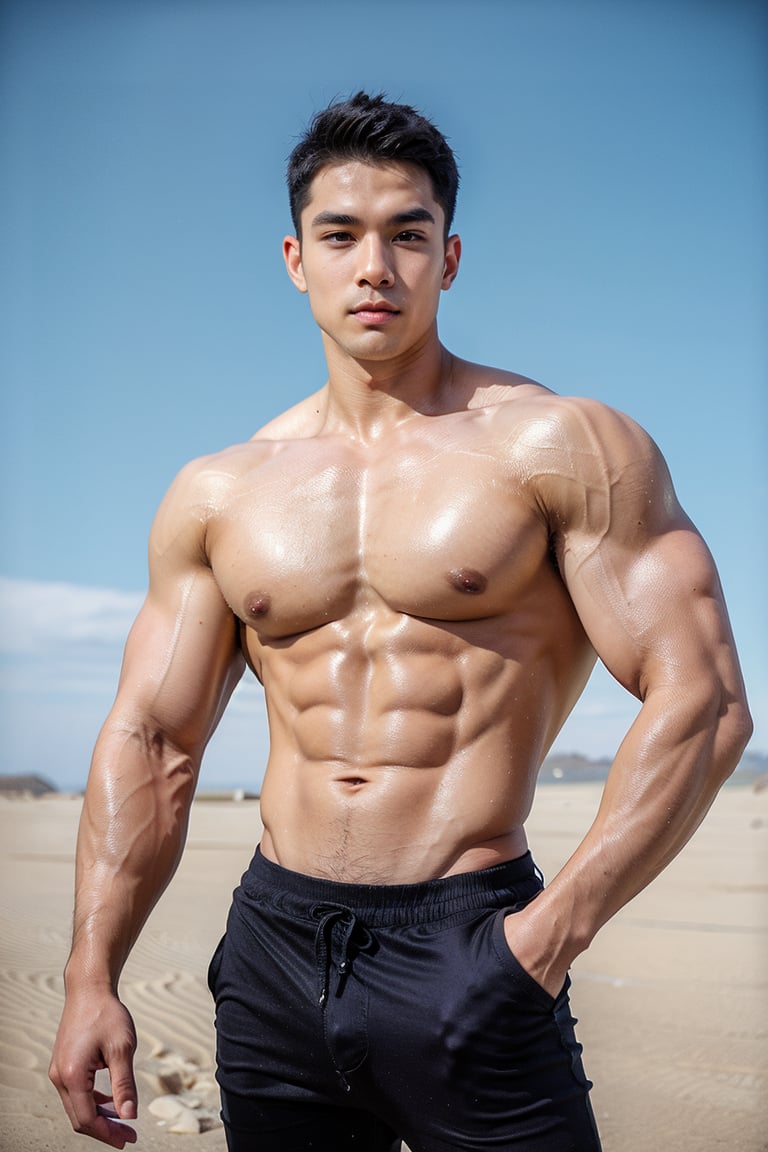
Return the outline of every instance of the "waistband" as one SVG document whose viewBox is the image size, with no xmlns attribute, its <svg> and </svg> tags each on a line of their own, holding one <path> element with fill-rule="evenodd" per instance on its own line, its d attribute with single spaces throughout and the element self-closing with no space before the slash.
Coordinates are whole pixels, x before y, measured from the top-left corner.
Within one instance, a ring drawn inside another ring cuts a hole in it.
<svg viewBox="0 0 768 1152">
<path fill-rule="evenodd" d="M 288 870 L 264 857 L 258 848 L 242 881 L 242 888 L 251 897 L 267 896 L 272 899 L 293 898 L 311 905 L 343 906 L 362 916 L 372 925 L 427 922 L 438 916 L 497 905 L 507 897 L 511 901 L 531 897 L 542 884 L 542 878 L 529 851 L 520 857 L 482 870 L 454 874 L 444 878 L 404 885 L 355 884 L 330 880 Z M 523 885 L 527 888 L 525 892 L 514 891 Z"/>
</svg>

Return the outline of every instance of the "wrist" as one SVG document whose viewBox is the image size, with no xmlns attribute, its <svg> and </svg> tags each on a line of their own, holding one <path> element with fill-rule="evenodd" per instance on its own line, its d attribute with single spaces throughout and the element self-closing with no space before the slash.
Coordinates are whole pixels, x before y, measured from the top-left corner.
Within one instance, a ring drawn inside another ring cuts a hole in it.
<svg viewBox="0 0 768 1152">
<path fill-rule="evenodd" d="M 510 927 L 519 947 L 532 956 L 539 956 L 542 966 L 555 968 L 564 972 L 570 967 L 574 959 L 589 947 L 592 937 L 581 922 L 571 900 L 563 902 L 558 900 L 555 893 L 546 888 L 520 912 L 509 918 Z"/>
<path fill-rule="evenodd" d="M 117 995 L 119 972 L 113 972 L 108 964 L 104 962 L 97 962 L 91 958 L 87 960 L 73 954 L 68 960 L 63 973 L 65 992 L 67 996 L 76 996 L 81 993 L 86 993 L 90 996 L 102 992 L 108 995 Z"/>
</svg>

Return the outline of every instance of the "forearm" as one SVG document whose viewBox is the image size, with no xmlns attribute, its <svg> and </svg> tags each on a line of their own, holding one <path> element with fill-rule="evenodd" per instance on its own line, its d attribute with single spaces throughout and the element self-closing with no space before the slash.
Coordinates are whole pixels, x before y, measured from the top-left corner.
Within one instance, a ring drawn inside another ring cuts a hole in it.
<svg viewBox="0 0 768 1152">
<path fill-rule="evenodd" d="M 109 720 L 98 741 L 84 801 L 78 838 L 73 943 L 66 971 L 67 986 L 104 984 L 116 990 L 120 973 L 146 919 L 174 873 L 182 853 L 198 767 L 191 757 L 154 733 Z"/>
<path fill-rule="evenodd" d="M 530 931 L 541 933 L 540 940 L 546 944 L 547 962 L 564 970 L 589 944 L 602 926 L 657 876 L 684 846 L 704 817 L 724 780 L 735 769 L 751 729 L 743 699 L 735 695 L 726 703 L 715 693 L 702 693 L 696 704 L 696 687 L 660 689 L 649 695 L 617 754 L 595 820 L 580 846 L 530 909 Z"/>
</svg>

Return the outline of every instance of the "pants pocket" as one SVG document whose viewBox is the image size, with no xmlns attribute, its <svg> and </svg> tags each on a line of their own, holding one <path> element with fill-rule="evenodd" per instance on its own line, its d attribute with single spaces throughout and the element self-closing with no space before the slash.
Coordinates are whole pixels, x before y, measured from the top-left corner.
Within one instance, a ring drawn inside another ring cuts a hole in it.
<svg viewBox="0 0 768 1152">
<path fill-rule="evenodd" d="M 549 1011 L 558 998 L 551 995 L 534 979 L 520 963 L 509 946 L 504 929 L 505 921 L 508 915 L 513 915 L 515 910 L 501 909 L 495 915 L 492 933 L 492 941 L 495 954 L 509 981 L 509 993 L 512 998 L 524 1000 L 528 1002 L 533 1001 Z M 565 987 L 567 988 L 569 981 L 567 977 Z"/>
</svg>

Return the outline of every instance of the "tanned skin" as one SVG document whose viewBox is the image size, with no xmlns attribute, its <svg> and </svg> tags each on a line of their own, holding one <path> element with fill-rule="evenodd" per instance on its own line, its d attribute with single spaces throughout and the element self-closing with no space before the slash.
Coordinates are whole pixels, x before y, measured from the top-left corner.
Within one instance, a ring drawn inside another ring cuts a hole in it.
<svg viewBox="0 0 768 1152">
<path fill-rule="evenodd" d="M 558 994 L 570 964 L 611 916 L 655 877 L 686 843 L 739 758 L 751 731 L 745 695 L 715 566 L 703 541 L 679 506 L 660 451 L 630 419 L 593 401 L 561 398 L 528 379 L 457 360 L 440 345 L 436 322 L 438 298 L 457 276 L 459 237 L 444 238 L 444 217 L 425 172 L 409 165 L 353 163 L 329 165 L 315 177 L 298 239 L 283 242 L 287 270 L 322 330 L 329 376 L 323 389 L 266 427 L 250 442 L 193 463 L 180 473 L 161 506 L 150 537 L 150 590 L 128 640 L 117 699 L 96 745 L 78 840 L 74 941 L 66 972 L 66 1005 L 50 1071 L 74 1128 L 119 1149 L 136 1138 L 133 1130 L 98 1113 L 93 1073 L 108 1066 L 118 1115 L 136 1117 L 133 1023 L 117 996 L 119 974 L 142 926 L 178 864 L 203 751 L 247 662 L 265 686 L 272 740 L 261 803 L 264 856 L 291 870 L 342 881 L 400 885 L 483 868 L 521 855 L 528 847 L 524 828 L 542 759 L 585 685 L 597 655 L 642 706 L 615 758 L 595 821 L 572 857 L 533 904 L 506 920 L 507 941 L 523 966 L 550 994 Z"/>
</svg>

